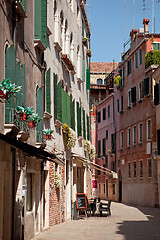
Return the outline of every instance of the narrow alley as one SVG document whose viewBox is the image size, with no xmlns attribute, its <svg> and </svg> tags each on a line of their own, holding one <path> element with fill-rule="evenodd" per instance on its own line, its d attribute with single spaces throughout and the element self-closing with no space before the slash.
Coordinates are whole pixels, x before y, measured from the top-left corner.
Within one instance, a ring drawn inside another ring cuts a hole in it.
<svg viewBox="0 0 160 240">
<path fill-rule="evenodd" d="M 81 240 L 116 240 L 160 240 L 160 230 L 159 226 L 160 220 L 160 209 L 153 208 L 135 207 L 113 202 L 112 201 L 111 208 L 111 216 L 107 217 L 104 213 L 101 218 L 97 216 L 93 217 L 85 218 L 73 221 L 69 220 L 62 224 L 53 226 L 49 230 L 42 233 L 33 239 L 35 240 L 74 240 L 72 239 Z"/>
</svg>

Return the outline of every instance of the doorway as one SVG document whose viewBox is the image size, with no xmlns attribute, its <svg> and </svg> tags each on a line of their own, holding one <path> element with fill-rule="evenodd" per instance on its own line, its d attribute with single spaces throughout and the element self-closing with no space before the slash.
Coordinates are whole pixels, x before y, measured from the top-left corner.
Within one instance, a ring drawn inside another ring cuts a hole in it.
<svg viewBox="0 0 160 240">
<path fill-rule="evenodd" d="M 108 179 L 106 179 L 106 199 L 108 199 Z"/>
</svg>

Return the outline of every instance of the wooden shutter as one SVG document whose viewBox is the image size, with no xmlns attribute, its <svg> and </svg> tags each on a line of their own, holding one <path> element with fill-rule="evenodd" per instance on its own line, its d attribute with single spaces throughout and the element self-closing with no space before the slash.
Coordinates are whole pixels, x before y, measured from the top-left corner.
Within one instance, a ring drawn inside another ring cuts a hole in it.
<svg viewBox="0 0 160 240">
<path fill-rule="evenodd" d="M 111 152 L 114 153 L 115 153 L 115 143 L 116 139 L 115 138 L 115 134 L 111 134 Z"/>
<path fill-rule="evenodd" d="M 25 107 L 25 90 L 26 92 L 25 85 L 25 64 L 22 64 L 21 66 L 21 62 L 17 62 L 16 65 L 16 84 L 20 86 L 22 86 L 21 93 L 17 93 L 16 98 L 16 106 L 21 106 Z"/>
<path fill-rule="evenodd" d="M 82 81 L 85 82 L 85 59 L 82 59 Z"/>
<path fill-rule="evenodd" d="M 98 157 L 100 157 L 101 151 L 101 140 L 99 140 L 98 143 Z"/>
<path fill-rule="evenodd" d="M 86 139 L 86 123 L 85 119 L 86 115 L 85 114 L 85 110 L 83 108 L 83 138 Z"/>
<path fill-rule="evenodd" d="M 43 117 L 43 90 L 41 86 L 37 91 L 36 96 L 36 114 L 37 112 L 39 116 L 42 117 Z M 36 140 L 37 142 L 41 142 L 42 139 L 41 139 L 43 127 L 43 121 L 40 121 L 37 125 L 37 135 Z"/>
<path fill-rule="evenodd" d="M 54 81 L 54 118 L 55 120 L 58 119 L 57 104 L 57 75 L 55 74 L 53 75 Z"/>
<path fill-rule="evenodd" d="M 26 0 L 20 0 L 23 7 L 24 11 L 26 11 Z"/>
<path fill-rule="evenodd" d="M 90 69 L 86 69 L 86 89 L 89 90 L 90 90 Z"/>
<path fill-rule="evenodd" d="M 51 113 L 51 98 L 50 89 L 51 85 L 50 80 L 51 69 L 49 68 L 46 73 L 46 85 L 45 83 L 46 87 L 46 111 L 49 113 Z"/>
<path fill-rule="evenodd" d="M 157 82 L 154 86 L 154 105 L 159 105 L 159 85 Z"/>
<path fill-rule="evenodd" d="M 82 136 L 82 107 L 79 107 L 79 136 Z"/>
<path fill-rule="evenodd" d="M 62 106 L 62 121 L 63 125 L 65 122 L 67 125 L 66 118 L 67 118 L 66 114 L 67 110 L 66 112 L 67 106 L 67 102 L 66 93 L 63 88 L 61 91 Z"/>
<path fill-rule="evenodd" d="M 11 46 L 7 48 L 5 56 L 5 79 L 10 78 L 12 83 L 15 83 L 16 77 L 16 64 L 15 57 L 16 55 L 14 45 L 13 43 Z M 15 99 L 13 96 L 10 100 L 10 103 L 5 103 L 5 123 L 11 123 L 13 120 L 13 109 L 14 109 L 16 105 L 15 104 Z"/>
<path fill-rule="evenodd" d="M 79 103 L 77 101 L 77 132 L 78 136 L 82 136 L 82 129 L 81 116 L 81 107 L 79 107 Z"/>
<path fill-rule="evenodd" d="M 149 93 L 149 78 L 145 78 L 144 81 L 144 95 L 148 95 Z"/>
<path fill-rule="evenodd" d="M 143 64 L 142 63 L 142 49 L 143 48 L 139 49 L 139 65 Z"/>
<path fill-rule="evenodd" d="M 106 154 L 106 141 L 105 137 L 102 141 L 103 155 L 104 157 Z"/>
<path fill-rule="evenodd" d="M 47 0 L 36 0 L 34 1 L 35 5 L 34 7 L 35 13 L 35 19 L 34 25 L 35 23 L 35 39 L 40 39 L 45 48 L 47 47 Z"/>
<path fill-rule="evenodd" d="M 144 81 L 142 81 L 142 85 L 141 96 L 143 99 L 144 95 Z"/>
<path fill-rule="evenodd" d="M 62 121 L 62 88 L 61 83 L 60 81 L 57 85 L 57 118 L 61 123 Z"/>
<path fill-rule="evenodd" d="M 67 123 L 70 128 L 71 126 L 71 108 L 70 97 L 66 92 L 66 123 Z"/>
</svg>

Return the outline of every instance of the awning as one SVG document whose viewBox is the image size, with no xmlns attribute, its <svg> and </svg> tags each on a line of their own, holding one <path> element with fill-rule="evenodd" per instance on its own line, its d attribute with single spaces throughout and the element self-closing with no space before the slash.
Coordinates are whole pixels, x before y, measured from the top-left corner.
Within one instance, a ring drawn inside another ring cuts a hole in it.
<svg viewBox="0 0 160 240">
<path fill-rule="evenodd" d="M 56 162 L 60 164 L 64 165 L 64 161 L 59 158 L 58 158 L 56 154 L 53 154 L 41 149 L 31 145 L 17 140 L 13 138 L 11 138 L 5 135 L 0 133 L 0 141 L 1 139 L 4 143 L 5 142 L 15 148 L 17 148 L 28 154 L 30 156 L 34 156 L 38 158 L 52 162 Z"/>
<path fill-rule="evenodd" d="M 72 154 L 72 158 L 73 157 L 77 158 L 75 159 L 93 168 L 103 172 L 109 175 L 114 178 L 117 178 L 117 173 L 112 171 L 112 170 L 109 169 L 97 164 L 90 161 L 85 158 L 84 158 L 77 154 Z"/>
</svg>

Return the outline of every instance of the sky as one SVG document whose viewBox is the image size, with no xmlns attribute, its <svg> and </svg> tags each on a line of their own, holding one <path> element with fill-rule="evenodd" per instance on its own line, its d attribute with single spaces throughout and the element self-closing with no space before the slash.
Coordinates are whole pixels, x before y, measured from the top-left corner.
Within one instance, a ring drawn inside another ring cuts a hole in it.
<svg viewBox="0 0 160 240">
<path fill-rule="evenodd" d="M 123 52 L 123 48 L 124 38 L 126 42 L 130 37 L 130 32 L 133 28 L 138 29 L 143 27 L 143 18 L 150 18 L 149 28 L 149 32 L 154 32 L 154 28 L 152 25 L 152 10 L 153 10 L 152 6 L 153 0 L 132 0 L 125 0 L 125 25 L 124 22 L 124 0 L 86 0 L 86 10 L 89 21 L 91 25 L 91 47 L 92 53 L 91 62 L 112 62 L 114 58 L 115 62 L 121 61 L 121 53 Z M 160 0 L 154 0 L 155 33 L 160 33 Z M 145 1 L 145 10 L 144 12 L 143 7 L 144 1 Z M 90 6 L 90 12 L 89 9 L 89 4 Z"/>
</svg>

